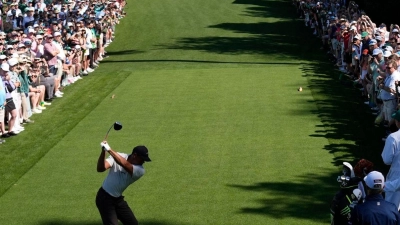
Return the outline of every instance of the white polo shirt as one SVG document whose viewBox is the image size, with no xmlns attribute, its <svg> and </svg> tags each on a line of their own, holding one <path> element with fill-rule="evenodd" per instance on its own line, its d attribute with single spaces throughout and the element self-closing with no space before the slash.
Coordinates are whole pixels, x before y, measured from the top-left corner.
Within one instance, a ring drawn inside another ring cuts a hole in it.
<svg viewBox="0 0 400 225">
<path fill-rule="evenodd" d="M 110 156 L 105 160 L 109 163 L 111 167 L 107 176 L 103 183 L 102 188 L 109 194 L 114 197 L 118 197 L 122 196 L 123 191 L 131 184 L 138 180 L 142 176 L 143 176 L 145 172 L 144 168 L 140 165 L 133 165 L 133 172 L 132 176 L 121 166 L 117 164 L 112 156 Z M 117 153 L 127 160 L 129 155 L 124 153 Z"/>
</svg>

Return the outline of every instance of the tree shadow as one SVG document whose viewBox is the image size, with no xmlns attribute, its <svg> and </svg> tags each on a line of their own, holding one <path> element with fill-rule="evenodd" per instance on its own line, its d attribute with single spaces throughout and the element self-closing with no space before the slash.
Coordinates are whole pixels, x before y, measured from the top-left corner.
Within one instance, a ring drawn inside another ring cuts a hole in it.
<svg viewBox="0 0 400 225">
<path fill-rule="evenodd" d="M 97 225 L 101 224 L 101 220 L 97 221 L 68 221 L 60 219 L 53 219 L 51 220 L 47 220 L 40 222 L 39 221 L 39 225 Z M 169 221 L 157 220 L 145 220 L 143 221 L 139 221 L 139 224 L 142 225 L 190 225 L 188 224 L 180 223 L 175 221 L 173 222 Z M 123 223 L 118 223 L 121 224 Z"/>
<path fill-rule="evenodd" d="M 359 159 L 364 158 L 374 162 L 376 169 L 386 173 L 388 168 L 383 163 L 380 155 L 384 144 L 381 140 L 384 134 L 384 129 L 379 127 L 375 126 L 374 121 L 375 118 L 368 106 L 364 105 L 361 96 L 361 92 L 355 86 L 342 82 L 339 78 L 340 73 L 334 69 L 329 64 L 316 62 L 316 63 L 307 64 L 303 65 L 303 71 L 304 75 L 308 80 L 308 86 L 311 90 L 318 110 L 303 112 L 296 111 L 295 113 L 310 113 L 317 114 L 324 126 L 317 126 L 314 134 L 310 134 L 311 137 L 322 138 L 327 138 L 330 143 L 323 148 L 334 156 L 333 164 L 337 166 L 341 166 L 343 161 L 348 161 L 354 165 Z"/>
<path fill-rule="evenodd" d="M 313 35 L 302 35 L 305 33 L 304 24 L 300 21 L 294 19 L 295 14 L 295 10 L 290 1 L 278 0 L 252 0 L 248 1 L 242 0 L 237 0 L 232 4 L 240 4 L 247 5 L 246 10 L 248 16 L 268 18 L 274 17 L 278 19 L 252 23 L 222 23 L 208 26 L 203 29 L 217 29 L 227 31 L 226 35 L 199 37 L 184 37 L 177 39 L 173 44 L 163 44 L 159 45 L 160 48 L 181 50 L 200 51 L 219 54 L 234 55 L 249 54 L 263 56 L 269 56 L 273 55 L 274 60 L 320 60 L 320 56 L 315 57 L 315 54 L 309 54 L 315 51 L 315 46 L 310 43 L 317 41 Z"/>
<path fill-rule="evenodd" d="M 325 222 L 329 221 L 329 206 L 334 194 L 338 189 L 332 188 L 332 178 L 334 174 L 327 175 L 322 176 L 315 174 L 306 174 L 303 176 L 294 178 L 292 182 L 261 182 L 248 185 L 228 184 L 227 187 L 243 190 L 244 192 L 261 192 L 266 197 L 261 199 L 257 199 L 256 202 L 259 206 L 253 207 L 246 206 L 247 202 L 242 203 L 245 205 L 236 212 L 238 213 L 264 215 L 278 219 L 291 217 L 315 221 Z M 330 196 L 326 195 L 327 191 L 333 194 Z M 242 199 L 248 199 L 245 193 Z"/>
<path fill-rule="evenodd" d="M 262 17 L 267 18 L 292 19 L 293 17 L 293 12 L 292 10 L 288 10 L 288 5 L 290 5 L 290 1 L 268 0 L 236 0 L 232 3 L 234 4 L 251 5 L 245 10 L 244 14 L 245 16 Z"/>
<path fill-rule="evenodd" d="M 221 29 L 236 33 L 248 34 L 242 37 L 232 37 L 231 35 L 212 37 L 214 36 L 193 38 L 191 37 L 178 39 L 174 44 L 160 45 L 159 47 L 168 49 L 189 50 L 201 51 L 219 54 L 235 55 L 250 54 L 264 56 L 272 55 L 279 60 L 285 59 L 286 60 L 304 60 L 306 59 L 311 60 L 314 55 L 308 53 L 312 50 L 310 45 L 300 45 L 301 42 L 306 43 L 310 41 L 309 39 L 300 40 L 302 39 L 296 35 L 296 28 L 293 27 L 293 22 L 289 21 L 280 21 L 272 23 L 263 22 L 255 23 L 225 23 L 209 26 L 210 29 Z M 288 29 L 292 29 L 293 33 L 289 33 L 284 28 L 289 27 Z"/>
<path fill-rule="evenodd" d="M 107 55 L 112 56 L 124 55 L 137 54 L 144 53 L 144 51 L 132 50 L 131 48 L 131 50 L 115 51 L 107 51 Z"/>
<path fill-rule="evenodd" d="M 162 60 L 163 59 L 157 60 L 158 59 L 154 60 L 108 60 L 101 63 L 126 63 L 124 62 L 141 63 L 145 62 L 148 63 L 161 63 L 159 62 L 166 63 L 176 62 L 179 63 L 196 63 L 215 64 L 234 64 L 255 65 L 302 65 L 302 63 L 300 62 L 249 62 L 229 61 L 225 61 L 205 60 L 178 60 L 180 59 Z"/>
</svg>

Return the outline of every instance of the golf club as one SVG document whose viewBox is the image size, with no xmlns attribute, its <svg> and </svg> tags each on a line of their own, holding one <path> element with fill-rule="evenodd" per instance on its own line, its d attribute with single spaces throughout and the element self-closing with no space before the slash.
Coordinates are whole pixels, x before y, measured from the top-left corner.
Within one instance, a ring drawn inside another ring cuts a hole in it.
<svg viewBox="0 0 400 225">
<path fill-rule="evenodd" d="M 113 128 L 115 128 L 113 129 L 117 131 L 122 129 L 122 124 L 119 122 L 114 122 L 116 123 L 112 123 L 114 124 L 109 128 L 107 132 L 104 140 L 107 140 L 108 135 L 111 129 Z"/>
</svg>

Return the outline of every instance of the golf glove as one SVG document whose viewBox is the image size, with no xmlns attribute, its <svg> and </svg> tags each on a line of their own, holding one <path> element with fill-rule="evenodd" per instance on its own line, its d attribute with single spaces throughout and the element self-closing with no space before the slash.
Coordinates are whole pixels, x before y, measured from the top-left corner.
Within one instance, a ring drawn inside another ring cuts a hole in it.
<svg viewBox="0 0 400 225">
<path fill-rule="evenodd" d="M 107 143 L 101 142 L 101 146 L 103 150 L 108 151 L 111 149 L 108 143 L 106 142 Z"/>
</svg>

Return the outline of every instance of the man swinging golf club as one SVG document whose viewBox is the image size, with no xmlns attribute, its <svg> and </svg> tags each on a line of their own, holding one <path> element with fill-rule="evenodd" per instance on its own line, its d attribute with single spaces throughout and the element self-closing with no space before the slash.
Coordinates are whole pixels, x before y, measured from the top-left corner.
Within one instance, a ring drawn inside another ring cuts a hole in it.
<svg viewBox="0 0 400 225">
<path fill-rule="evenodd" d="M 148 149 L 144 146 L 137 146 L 133 148 L 132 154 L 129 155 L 124 153 L 120 153 L 112 150 L 107 141 L 101 142 L 102 151 L 99 157 L 97 165 L 97 172 L 103 172 L 110 169 L 108 174 L 97 194 L 96 199 L 96 204 L 102 218 L 103 224 L 112 225 L 117 225 L 119 220 L 125 225 L 136 225 L 139 223 L 122 195 L 123 191 L 131 184 L 144 175 L 145 171 L 143 165 L 145 161 L 151 161 L 148 155 Z M 111 155 L 106 159 L 105 158 L 105 152 L 107 152 Z"/>
</svg>

